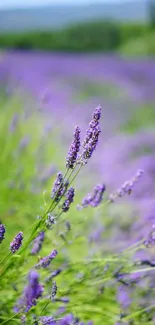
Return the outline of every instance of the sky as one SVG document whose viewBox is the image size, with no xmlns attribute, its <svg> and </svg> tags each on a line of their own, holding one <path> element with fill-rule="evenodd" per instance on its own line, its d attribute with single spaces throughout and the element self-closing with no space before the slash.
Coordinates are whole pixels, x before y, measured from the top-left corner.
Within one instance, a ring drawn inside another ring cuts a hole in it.
<svg viewBox="0 0 155 325">
<path fill-rule="evenodd" d="M 0 0 L 0 9 L 11 8 L 23 7 L 38 6 L 52 4 L 58 5 L 59 4 L 85 4 L 97 3 L 112 2 L 118 2 L 116 1 L 123 2 L 127 0 Z"/>
</svg>

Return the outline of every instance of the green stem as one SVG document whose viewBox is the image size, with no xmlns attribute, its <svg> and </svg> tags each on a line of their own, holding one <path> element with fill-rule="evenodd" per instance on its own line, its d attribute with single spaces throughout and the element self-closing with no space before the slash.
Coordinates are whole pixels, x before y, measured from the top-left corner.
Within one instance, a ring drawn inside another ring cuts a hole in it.
<svg viewBox="0 0 155 325">
<path fill-rule="evenodd" d="M 5 257 L 0 263 L 0 266 L 3 262 L 4 264 L 4 260 L 5 262 L 9 257 L 11 254 L 11 252 L 6 256 Z"/>
<path fill-rule="evenodd" d="M 139 316 L 141 313 L 146 312 L 154 308 L 155 308 L 155 304 L 154 304 L 150 306 L 135 312 L 135 313 L 129 315 L 123 318 L 124 320 L 128 320 L 133 318 L 134 317 Z"/>
<path fill-rule="evenodd" d="M 17 313 L 13 315 L 13 316 L 1 323 L 1 325 L 4 325 L 5 324 L 14 318 L 21 313 L 21 311 Z"/>
<path fill-rule="evenodd" d="M 49 301 L 44 305 L 43 310 L 42 308 L 39 318 L 40 316 L 41 317 L 44 311 L 47 307 L 49 305 L 50 301 Z M 33 325 L 36 321 L 36 320 L 34 320 L 31 325 Z M 39 319 L 38 317 L 37 321 L 39 321 Z"/>
<path fill-rule="evenodd" d="M 41 317 L 43 313 L 49 304 L 50 302 L 49 300 L 44 306 L 42 310 L 41 311 L 40 315 Z"/>
</svg>

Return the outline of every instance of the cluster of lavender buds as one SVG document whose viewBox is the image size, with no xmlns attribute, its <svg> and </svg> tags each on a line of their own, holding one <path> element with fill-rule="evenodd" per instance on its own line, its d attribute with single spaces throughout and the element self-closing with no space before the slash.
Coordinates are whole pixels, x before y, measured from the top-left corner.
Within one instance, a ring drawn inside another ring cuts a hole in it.
<svg viewBox="0 0 155 325">
<path fill-rule="evenodd" d="M 30 137 L 28 136 L 26 136 L 22 138 L 19 144 L 19 148 L 20 150 L 24 150 L 28 145 L 30 141 Z"/>
<path fill-rule="evenodd" d="M 148 235 L 146 240 L 144 240 L 144 245 L 147 247 L 151 247 L 155 245 L 155 223 L 152 227 L 152 228 Z"/>
<path fill-rule="evenodd" d="M 84 198 L 82 202 L 82 206 L 78 206 L 78 208 L 80 207 L 84 208 L 89 206 L 96 207 L 101 203 L 103 199 L 103 195 L 105 191 L 106 188 L 104 184 L 98 184 L 94 189 L 93 193 L 91 195 L 90 193 Z"/>
<path fill-rule="evenodd" d="M 75 192 L 73 187 L 70 187 L 67 192 L 66 195 L 66 199 L 63 204 L 62 206 L 62 210 L 63 212 L 67 212 L 68 211 L 70 206 L 74 199 Z"/>
<path fill-rule="evenodd" d="M 24 233 L 20 232 L 15 236 L 14 240 L 10 243 L 10 249 L 13 254 L 17 252 L 15 251 L 18 251 L 22 244 L 23 238 L 23 234 Z"/>
<path fill-rule="evenodd" d="M 33 270 L 29 273 L 28 280 L 29 280 L 29 284 L 25 289 L 22 297 L 19 301 L 17 306 L 14 308 L 15 312 L 17 312 L 23 308 L 25 308 L 25 312 L 27 312 L 29 311 L 31 307 L 36 305 L 36 300 L 41 297 L 44 290 L 43 286 L 40 284 L 39 283 L 39 276 L 37 272 Z"/>
<path fill-rule="evenodd" d="M 4 236 L 6 231 L 5 229 L 5 226 L 2 224 L 0 224 L 0 244 L 5 238 Z"/>
<path fill-rule="evenodd" d="M 69 184 L 69 182 L 68 181 L 64 182 L 63 175 L 61 172 L 58 172 L 57 177 L 55 181 L 52 189 L 52 193 L 51 197 L 55 202 L 59 202 L 60 198 L 62 197 L 66 190 Z"/>
<path fill-rule="evenodd" d="M 9 131 L 13 133 L 14 132 L 16 128 L 18 123 L 19 117 L 18 113 L 15 113 L 13 117 L 9 127 Z"/>
<path fill-rule="evenodd" d="M 46 226 L 48 229 L 52 229 L 53 225 L 56 224 L 56 216 L 55 216 L 50 213 L 48 213 L 46 221 Z"/>
<path fill-rule="evenodd" d="M 45 268 L 49 266 L 52 260 L 57 256 L 58 252 L 55 250 L 53 250 L 49 255 L 41 259 L 40 259 L 39 263 L 35 265 L 36 270 L 37 269 L 41 268 Z"/>
<path fill-rule="evenodd" d="M 61 302 L 66 304 L 70 302 L 70 299 L 66 297 L 61 297 L 63 298 L 55 298 L 56 303 L 57 302 Z"/>
<path fill-rule="evenodd" d="M 57 177 L 55 181 L 52 189 L 52 193 L 51 198 L 53 198 L 55 202 L 58 202 L 63 192 L 63 176 L 61 172 L 58 172 Z"/>
<path fill-rule="evenodd" d="M 78 153 L 80 150 L 80 130 L 79 126 L 76 126 L 75 129 L 73 137 L 73 140 L 70 147 L 66 160 L 66 167 L 72 169 L 74 168 L 78 155 Z"/>
<path fill-rule="evenodd" d="M 59 320 L 55 320 L 53 317 L 45 316 L 40 317 L 40 321 L 42 325 L 85 325 L 83 322 L 81 322 L 75 318 L 74 318 L 72 314 L 69 314 L 63 317 L 63 318 Z M 87 325 L 92 325 L 94 324 L 90 321 L 88 321 L 86 325 Z"/>
<path fill-rule="evenodd" d="M 139 180 L 142 176 L 144 172 L 143 170 L 138 170 L 136 174 L 131 180 L 127 181 L 122 185 L 120 189 L 119 188 L 115 194 L 111 194 L 109 197 L 108 202 L 111 203 L 115 201 L 118 197 L 122 197 L 126 194 L 130 195 L 131 194 L 133 189 L 135 185 Z"/>
<path fill-rule="evenodd" d="M 67 231 L 70 231 L 71 229 L 71 225 L 67 220 L 65 224 Z"/>
<path fill-rule="evenodd" d="M 89 123 L 89 127 L 86 133 L 82 146 L 84 149 L 83 153 L 82 154 L 82 163 L 85 164 L 87 163 L 89 158 L 91 157 L 93 153 L 96 148 L 101 131 L 99 126 L 99 122 L 101 117 L 101 106 L 98 106 L 94 111 L 93 113 L 91 122 Z"/>
<path fill-rule="evenodd" d="M 62 269 L 60 268 L 56 270 L 51 273 L 50 276 L 47 277 L 45 281 L 48 282 L 52 279 L 58 275 L 62 272 Z"/>
<path fill-rule="evenodd" d="M 57 324 L 53 317 L 47 316 L 41 316 L 43 317 L 39 317 L 41 318 L 39 319 L 42 325 L 57 325 L 58 323 Z"/>
<path fill-rule="evenodd" d="M 52 292 L 51 299 L 53 300 L 55 297 L 57 293 L 57 286 L 55 281 L 53 281 L 52 288 Z"/>
<path fill-rule="evenodd" d="M 31 251 L 31 254 L 34 255 L 36 254 L 41 250 L 43 242 L 45 237 L 45 233 L 43 231 L 39 233 L 39 234 L 35 239 L 33 243 L 33 247 Z"/>
</svg>

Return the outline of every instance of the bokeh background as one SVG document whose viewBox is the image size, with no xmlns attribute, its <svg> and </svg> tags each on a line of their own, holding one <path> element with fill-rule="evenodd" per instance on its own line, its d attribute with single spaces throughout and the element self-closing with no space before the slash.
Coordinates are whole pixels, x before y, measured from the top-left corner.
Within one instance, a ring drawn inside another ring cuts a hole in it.
<svg viewBox="0 0 155 325">
<path fill-rule="evenodd" d="M 0 0 L 0 80 L 1 166 L 1 197 L 0 212 L 9 229 L 8 241 L 17 230 L 25 230 L 32 220 L 37 214 L 41 204 L 43 191 L 51 188 L 55 173 L 64 166 L 65 158 L 75 125 L 80 124 L 83 134 L 90 119 L 93 109 L 100 103 L 102 107 L 102 130 L 100 142 L 95 154 L 88 166 L 77 181 L 77 202 L 98 183 L 105 183 L 108 193 L 115 191 L 126 180 L 130 179 L 136 172 L 138 168 L 144 169 L 145 173 L 143 178 L 130 197 L 119 201 L 118 206 L 110 209 L 109 216 L 102 220 L 102 214 L 96 216 L 79 228 L 83 235 L 96 245 L 94 250 L 99 247 L 103 250 L 102 244 L 104 239 L 104 251 L 114 251 L 129 244 L 145 235 L 155 221 L 155 63 L 155 0 L 133 0 L 63 1 L 37 1 Z M 16 117 L 20 111 L 22 117 L 16 129 L 15 140 L 12 140 L 16 122 Z M 77 211 L 74 211 L 74 221 L 79 218 Z M 32 120 L 29 124 L 29 116 Z M 78 245 L 76 251 L 78 256 Z"/>
</svg>

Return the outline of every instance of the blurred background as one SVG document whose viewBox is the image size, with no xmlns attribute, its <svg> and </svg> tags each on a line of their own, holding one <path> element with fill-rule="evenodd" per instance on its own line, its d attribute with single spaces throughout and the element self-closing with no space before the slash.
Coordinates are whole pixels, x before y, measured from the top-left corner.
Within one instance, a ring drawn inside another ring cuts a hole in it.
<svg viewBox="0 0 155 325">
<path fill-rule="evenodd" d="M 7 102 L 13 98 L 21 98 L 23 111 L 36 111 L 47 116 L 52 130 L 60 133 L 59 145 L 66 153 L 74 126 L 79 123 L 84 131 L 88 123 L 93 110 L 98 104 L 102 104 L 103 112 L 102 124 L 103 128 L 99 147 L 90 164 L 85 175 L 87 181 L 78 185 L 85 188 L 85 193 L 90 190 L 90 186 L 101 180 L 106 184 L 109 192 L 115 190 L 127 179 L 132 177 L 138 168 L 145 169 L 145 177 L 130 199 L 137 210 L 133 213 L 141 217 L 137 222 L 146 225 L 146 219 L 149 228 L 148 219 L 153 223 L 155 207 L 154 201 L 155 185 L 155 60 L 155 0 L 149 0 L 59 0 L 21 0 L 0 0 L 0 79 L 1 111 L 3 111 Z M 16 104 L 10 103 L 11 106 L 16 113 Z M 57 160 L 55 165 L 60 165 L 60 159 Z M 58 138 L 54 138 L 54 142 L 58 144 Z M 43 116 L 40 123 L 44 123 Z M 55 151 L 60 147 L 56 146 Z"/>
<path fill-rule="evenodd" d="M 6 225 L 6 239 L 1 251 L 2 258 L 8 254 L 9 243 L 18 231 L 24 231 L 24 239 L 29 234 L 31 225 L 50 201 L 51 189 L 56 173 L 60 170 L 65 173 L 65 161 L 75 125 L 80 124 L 82 137 L 87 128 L 94 108 L 101 104 L 102 108 L 101 126 L 102 130 L 98 147 L 88 165 L 83 168 L 76 182 L 76 191 L 75 202 L 67 214 L 67 219 L 71 224 L 71 232 L 67 232 L 63 217 L 59 222 L 59 235 L 56 227 L 47 233 L 46 242 L 41 256 L 47 256 L 52 247 L 57 247 L 60 257 L 51 267 L 51 272 L 63 265 L 61 260 L 73 262 L 75 266 L 78 259 L 82 261 L 93 256 L 101 258 L 111 251 L 113 253 L 146 236 L 155 222 L 155 0 L 0 0 L 0 171 L 0 221 Z M 117 300 L 112 291 L 105 291 L 106 299 L 90 286 L 86 287 L 78 281 L 74 292 L 72 279 L 75 275 L 71 268 L 66 286 L 71 288 L 71 303 L 67 309 L 85 321 L 92 319 L 95 324 L 105 323 L 110 325 L 116 323 L 121 310 L 125 310 L 126 300 L 124 294 L 124 287 L 119 290 L 122 294 Z M 76 206 L 99 182 L 106 185 L 105 197 L 117 190 L 127 180 L 131 179 L 136 173 L 137 169 L 144 169 L 144 176 L 135 187 L 131 195 L 118 200 L 117 204 L 106 207 L 102 203 L 98 209 L 91 208 L 77 211 Z M 140 291 L 140 301 L 135 294 L 135 306 L 132 307 L 135 314 L 140 306 L 146 307 L 154 301 L 154 289 L 146 281 L 146 291 Z M 10 279 L 8 291 L 4 289 L 1 310 L 2 316 L 11 315 L 15 301 L 14 292 L 10 293 Z M 141 259 L 147 260 L 154 256 L 154 249 L 141 252 Z M 76 277 L 80 280 L 83 266 L 78 265 Z M 59 293 L 64 286 L 63 277 L 58 280 Z M 66 244 L 63 239 L 63 234 L 69 238 Z M 87 301 L 88 309 L 83 309 Z M 95 270 L 94 277 L 99 276 Z M 26 274 L 29 267 L 23 270 Z M 143 323 L 148 324 L 144 317 Z M 151 282 L 154 283 L 154 274 Z M 94 306 L 98 308 L 94 312 Z M 18 291 L 15 295 L 20 296 Z M 148 308 L 148 318 L 150 313 Z"/>
</svg>

